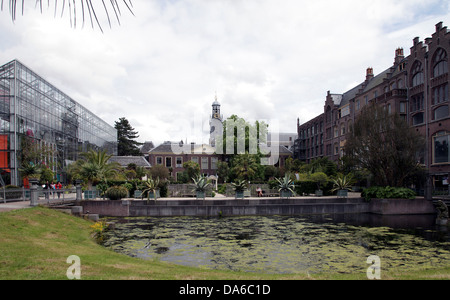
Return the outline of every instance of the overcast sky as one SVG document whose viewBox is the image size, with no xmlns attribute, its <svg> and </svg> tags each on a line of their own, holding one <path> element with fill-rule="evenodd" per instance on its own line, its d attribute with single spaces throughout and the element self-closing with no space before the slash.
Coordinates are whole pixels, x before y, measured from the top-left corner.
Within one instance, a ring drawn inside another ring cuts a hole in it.
<svg viewBox="0 0 450 300">
<path fill-rule="evenodd" d="M 60 4 L 55 18 L 53 0 L 48 9 L 46 0 L 42 14 L 32 3 L 25 7 L 23 17 L 19 3 L 16 21 L 12 22 L 6 1 L 0 15 L 0 65 L 17 59 L 94 113 L 112 125 L 121 117 L 126 117 L 140 134 L 139 141 L 153 141 L 157 144 L 165 140 L 177 141 L 182 140 L 201 142 L 201 131 L 207 131 L 211 105 L 216 94 L 225 118 L 235 114 L 248 120 L 277 120 L 281 132 L 296 132 L 297 117 L 304 123 L 322 112 L 327 91 L 342 93 L 362 82 L 369 65 L 378 74 L 393 65 L 395 48 L 402 47 L 408 56 L 415 36 L 423 40 L 434 32 L 436 23 L 443 21 L 445 26 L 450 26 L 450 1 L 420 0 L 316 0 L 312 1 L 288 0 L 132 0 L 134 17 L 119 0 L 121 10 L 120 25 L 112 15 L 112 29 L 108 25 L 103 6 L 97 1 L 96 11 L 102 25 L 103 33 L 96 25 L 93 30 L 88 20 L 83 29 L 79 5 L 77 9 L 77 27 L 71 25 L 68 6 L 61 17 Z M 203 141 L 208 142 L 207 134 Z"/>
</svg>

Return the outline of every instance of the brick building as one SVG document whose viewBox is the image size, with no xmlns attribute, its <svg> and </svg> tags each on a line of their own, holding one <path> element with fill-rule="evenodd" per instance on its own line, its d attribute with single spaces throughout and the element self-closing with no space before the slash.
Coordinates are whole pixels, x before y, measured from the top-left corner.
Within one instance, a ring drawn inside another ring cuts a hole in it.
<svg viewBox="0 0 450 300">
<path fill-rule="evenodd" d="M 450 153 L 449 149 L 450 135 L 448 56 L 450 52 L 450 32 L 441 22 L 436 25 L 436 31 L 423 42 L 415 37 L 409 55 L 405 57 L 403 49 L 399 48 L 395 50 L 394 65 L 375 76 L 372 68 L 366 69 L 366 77 L 364 81 L 352 89 L 342 94 L 328 92 L 324 103 L 324 112 L 306 123 L 297 125 L 299 139 L 295 140 L 294 157 L 303 161 L 309 162 L 313 159 L 327 156 L 335 162 L 342 156 L 347 134 L 362 108 L 369 103 L 375 103 L 385 107 L 388 111 L 399 114 L 414 128 L 426 137 L 427 143 L 425 154 L 420 158 L 420 162 L 426 167 L 433 180 L 434 186 L 447 186 L 448 178 L 450 171 Z"/>
<path fill-rule="evenodd" d="M 165 142 L 164 143 L 149 151 L 149 163 L 153 166 L 158 165 L 162 165 L 168 168 L 175 180 L 178 180 L 180 175 L 185 170 L 182 163 L 189 161 L 193 161 L 199 164 L 201 174 L 208 176 L 216 175 L 219 156 L 215 154 L 215 149 L 208 145 L 191 143 L 188 151 L 181 153 L 175 153 L 172 149 L 177 149 L 183 146 L 182 142 L 179 143 Z"/>
</svg>

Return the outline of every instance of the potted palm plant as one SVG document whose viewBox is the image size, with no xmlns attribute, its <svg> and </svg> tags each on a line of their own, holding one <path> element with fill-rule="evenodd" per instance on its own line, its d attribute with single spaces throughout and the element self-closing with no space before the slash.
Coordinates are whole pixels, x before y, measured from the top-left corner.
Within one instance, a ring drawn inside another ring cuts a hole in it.
<svg viewBox="0 0 450 300">
<path fill-rule="evenodd" d="M 192 178 L 192 179 L 194 182 L 194 190 L 196 193 L 196 198 L 199 199 L 205 199 L 205 194 L 206 190 L 211 184 L 207 179 L 206 177 L 202 175 L 198 175 L 196 178 Z"/>
<path fill-rule="evenodd" d="M 236 181 L 232 183 L 233 188 L 235 191 L 235 198 L 238 199 L 244 199 L 244 191 L 247 187 L 247 184 L 245 180 L 237 179 Z"/>
<path fill-rule="evenodd" d="M 159 183 L 159 177 L 154 180 L 154 179 L 150 177 L 144 183 L 144 189 L 141 194 L 141 197 L 142 199 L 147 192 L 147 203 L 149 199 L 152 198 L 156 201 L 159 196 L 159 191 L 158 187 Z"/>
<path fill-rule="evenodd" d="M 333 185 L 333 189 L 331 190 L 332 192 L 337 191 L 337 196 L 340 197 L 347 197 L 348 195 L 348 191 L 352 191 L 351 187 L 354 182 L 354 180 L 351 174 L 344 175 L 342 174 L 338 174 L 337 177 L 332 179 Z"/>
<path fill-rule="evenodd" d="M 288 174 L 287 173 L 283 179 L 276 178 L 276 179 L 278 183 L 278 190 L 280 193 L 280 198 L 287 198 L 291 197 L 294 193 L 295 184 Z"/>
</svg>

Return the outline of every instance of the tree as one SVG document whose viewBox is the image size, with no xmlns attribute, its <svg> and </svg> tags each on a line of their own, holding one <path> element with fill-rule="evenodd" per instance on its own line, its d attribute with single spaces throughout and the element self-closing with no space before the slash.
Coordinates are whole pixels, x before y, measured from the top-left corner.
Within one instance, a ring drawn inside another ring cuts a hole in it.
<svg viewBox="0 0 450 300">
<path fill-rule="evenodd" d="M 252 180 L 256 177 L 258 169 L 258 156 L 246 153 L 245 154 L 235 155 L 233 159 L 231 172 L 237 178 L 247 180 L 247 181 Z"/>
<path fill-rule="evenodd" d="M 236 115 L 233 115 L 223 122 L 223 153 L 228 155 L 243 154 L 247 153 L 254 154 L 259 153 L 259 143 L 264 142 L 265 144 L 267 138 L 268 126 L 265 122 L 256 121 L 252 124 L 241 118 Z M 227 145 L 227 142 L 230 142 L 233 141 L 233 145 Z M 232 153 L 228 152 L 232 149 Z M 253 146 L 257 146 L 253 149 L 252 149 Z"/>
<path fill-rule="evenodd" d="M 107 154 L 106 151 L 97 151 L 91 150 L 81 154 L 82 158 L 70 166 L 69 172 L 73 174 L 73 177 L 86 180 L 89 188 L 92 188 L 93 184 L 100 181 L 105 181 L 110 178 L 117 174 L 118 170 L 120 169 L 120 165 L 115 162 L 109 162 L 111 155 Z"/>
<path fill-rule="evenodd" d="M 418 153 L 422 152 L 425 144 L 423 137 L 406 123 L 404 119 L 397 114 L 391 114 L 381 106 L 376 105 L 372 105 L 363 109 L 360 115 L 355 122 L 347 140 L 344 149 L 347 163 L 358 169 L 366 169 L 372 173 L 375 184 L 385 186 L 400 187 L 404 185 L 407 178 L 417 173 L 418 165 Z"/>
<path fill-rule="evenodd" d="M 192 178 L 194 178 L 200 175 L 200 165 L 197 163 L 191 160 L 184 162 L 183 165 L 185 176 L 188 182 L 192 180 Z"/>
<path fill-rule="evenodd" d="M 125 117 L 123 117 L 116 121 L 114 126 L 118 133 L 118 156 L 124 156 L 141 155 L 138 146 L 144 144 L 135 141 L 139 136 L 138 134 Z"/>
</svg>

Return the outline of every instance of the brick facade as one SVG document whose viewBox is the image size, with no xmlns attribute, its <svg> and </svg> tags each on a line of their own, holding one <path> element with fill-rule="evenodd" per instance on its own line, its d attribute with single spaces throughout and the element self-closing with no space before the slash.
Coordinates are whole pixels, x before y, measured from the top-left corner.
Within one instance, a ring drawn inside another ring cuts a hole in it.
<svg viewBox="0 0 450 300">
<path fill-rule="evenodd" d="M 362 108 L 369 103 L 377 103 L 393 113 L 399 113 L 413 127 L 419 132 L 426 137 L 427 143 L 426 151 L 420 161 L 428 170 L 434 181 L 435 186 L 445 185 L 445 179 L 449 177 L 450 167 L 450 155 L 449 151 L 450 135 L 448 56 L 450 52 L 450 32 L 440 22 L 436 26 L 436 31 L 423 42 L 415 37 L 409 55 L 405 57 L 403 49 L 399 48 L 395 50 L 394 62 L 392 66 L 381 73 L 375 76 L 371 67 L 366 70 L 366 76 L 365 81 L 343 94 L 334 94 L 329 91 L 326 96 L 323 113 L 304 124 L 297 124 L 299 138 L 295 142 L 294 157 L 303 161 L 309 162 L 313 159 L 325 156 L 336 162 L 342 156 L 347 134 Z"/>
</svg>

